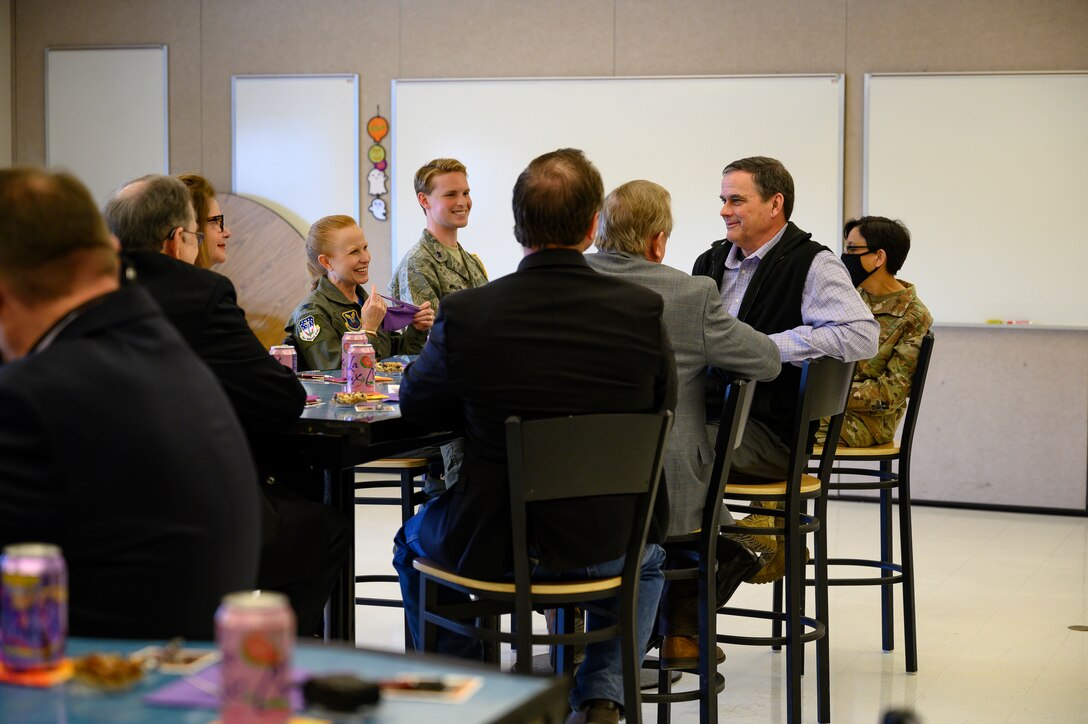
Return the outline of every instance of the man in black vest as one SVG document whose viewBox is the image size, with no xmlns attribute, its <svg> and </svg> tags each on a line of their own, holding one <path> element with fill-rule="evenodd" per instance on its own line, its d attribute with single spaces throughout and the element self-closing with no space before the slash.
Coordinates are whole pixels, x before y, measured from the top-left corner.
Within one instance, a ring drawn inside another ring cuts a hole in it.
<svg viewBox="0 0 1088 724">
<path fill-rule="evenodd" d="M 771 337 L 781 351 L 782 371 L 774 381 L 757 385 L 749 420 L 733 466 L 734 472 L 753 477 L 780 480 L 786 475 L 790 450 L 784 441 L 790 438 L 802 361 L 822 357 L 851 361 L 870 359 L 877 351 L 880 327 L 852 284 L 848 273 L 838 257 L 789 220 L 794 206 L 794 182 L 788 170 L 776 159 L 756 156 L 733 161 L 724 168 L 720 195 L 727 234 L 696 260 L 692 274 L 713 277 L 720 288 L 724 310 Z M 756 575 L 773 581 L 779 567 L 769 564 Z M 721 399 L 720 393 L 708 388 L 708 402 Z M 718 415 L 712 412 L 707 419 L 716 420 Z M 754 525 L 770 523 L 753 519 Z"/>
<path fill-rule="evenodd" d="M 771 337 L 779 348 L 783 369 L 775 381 L 758 385 L 749 423 L 733 467 L 736 473 L 779 480 L 786 474 L 790 451 L 783 441 L 790 437 L 800 373 L 797 364 L 810 358 L 829 357 L 845 361 L 867 360 L 876 353 L 880 328 L 850 281 L 849 274 L 836 255 L 790 221 L 794 203 L 793 177 L 778 160 L 765 157 L 751 157 L 735 161 L 724 167 L 721 187 L 722 215 L 727 227 L 726 239 L 718 240 L 694 263 L 693 274 L 713 277 L 718 284 L 726 311 Z"/>
</svg>

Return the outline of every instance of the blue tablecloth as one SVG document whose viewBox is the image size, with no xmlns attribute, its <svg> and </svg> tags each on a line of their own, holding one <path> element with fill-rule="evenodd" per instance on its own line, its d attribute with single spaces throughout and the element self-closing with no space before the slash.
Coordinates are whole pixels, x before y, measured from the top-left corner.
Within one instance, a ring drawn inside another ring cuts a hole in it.
<svg viewBox="0 0 1088 724">
<path fill-rule="evenodd" d="M 438 657 L 390 653 L 356 649 L 344 646 L 301 645 L 296 648 L 294 666 L 310 673 L 350 672 L 365 679 L 384 679 L 401 672 L 429 675 L 466 674 L 482 676 L 484 684 L 466 702 L 459 704 L 393 701 L 384 702 L 350 721 L 419 723 L 455 721 L 459 724 L 470 724 L 474 722 L 519 721 L 552 715 L 560 719 L 565 708 L 567 684 L 559 679 L 517 676 L 459 661 Z M 143 702 L 146 695 L 178 680 L 177 676 L 154 673 L 133 688 L 121 693 L 103 693 L 73 682 L 50 689 L 33 689 L 0 684 L 0 722 L 11 724 L 109 722 L 115 724 L 150 722 L 157 724 L 205 724 L 218 718 L 217 711 L 153 707 Z M 69 655 L 75 657 L 91 651 L 128 653 L 146 646 L 163 642 L 72 639 L 68 647 Z M 211 644 L 185 646 L 189 648 L 213 648 Z"/>
</svg>

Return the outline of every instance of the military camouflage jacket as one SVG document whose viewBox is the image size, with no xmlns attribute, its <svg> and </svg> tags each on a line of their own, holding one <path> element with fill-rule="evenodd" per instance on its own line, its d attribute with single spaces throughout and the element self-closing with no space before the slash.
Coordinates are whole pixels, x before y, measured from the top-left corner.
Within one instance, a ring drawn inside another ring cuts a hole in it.
<svg viewBox="0 0 1088 724">
<path fill-rule="evenodd" d="M 318 285 L 304 301 L 297 307 L 285 328 L 286 336 L 284 343 L 295 345 L 299 356 L 297 362 L 299 370 L 326 370 L 339 368 L 341 364 L 341 338 L 345 332 L 362 330 L 361 307 L 369 297 L 362 287 L 356 287 L 358 301 L 349 301 L 344 295 L 325 275 L 318 280 Z M 379 360 L 391 355 L 392 341 L 389 333 L 377 329 L 376 334 L 367 336 Z"/>
<path fill-rule="evenodd" d="M 927 308 L 917 297 L 914 286 L 902 280 L 898 280 L 907 288 L 903 291 L 877 296 L 859 290 L 864 301 L 868 304 L 881 328 L 878 355 L 866 361 L 858 362 L 840 438 L 843 444 L 853 447 L 869 446 L 891 442 L 905 409 L 918 359 L 921 341 L 934 321 Z"/>
<path fill-rule="evenodd" d="M 433 308 L 437 310 L 439 302 L 446 294 L 463 289 L 480 287 L 488 281 L 486 271 L 482 263 L 476 255 L 467 253 L 459 243 L 457 252 L 444 247 L 429 231 L 424 230 L 421 239 L 408 252 L 401 261 L 390 284 L 391 295 L 419 306 L 424 301 L 430 301 Z"/>
</svg>

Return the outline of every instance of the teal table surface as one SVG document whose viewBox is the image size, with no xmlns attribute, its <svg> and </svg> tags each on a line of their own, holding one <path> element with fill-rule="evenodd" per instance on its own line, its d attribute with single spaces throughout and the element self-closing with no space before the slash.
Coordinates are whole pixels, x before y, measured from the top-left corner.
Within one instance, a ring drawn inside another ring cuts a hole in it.
<svg viewBox="0 0 1088 724">
<path fill-rule="evenodd" d="M 468 700 L 458 704 L 419 701 L 384 701 L 355 715 L 344 715 L 331 721 L 392 723 L 453 722 L 460 724 L 487 722 L 561 721 L 566 711 L 567 684 L 563 679 L 519 676 L 448 658 L 357 649 L 346 646 L 301 644 L 296 647 L 293 666 L 309 674 L 348 673 L 370 680 L 388 678 L 398 673 L 480 675 L 483 684 Z M 150 722 L 154 724 L 204 724 L 219 719 L 215 710 L 171 708 L 144 704 L 144 696 L 178 680 L 179 676 L 152 673 L 132 689 L 118 693 L 103 693 L 73 682 L 48 689 L 36 689 L 0 684 L 0 723 L 13 724 L 108 722 L 117 724 Z M 127 653 L 161 642 L 85 639 L 73 638 L 68 643 L 68 656 L 76 657 L 92 651 Z M 187 644 L 186 648 L 215 648 L 211 643 Z"/>
</svg>

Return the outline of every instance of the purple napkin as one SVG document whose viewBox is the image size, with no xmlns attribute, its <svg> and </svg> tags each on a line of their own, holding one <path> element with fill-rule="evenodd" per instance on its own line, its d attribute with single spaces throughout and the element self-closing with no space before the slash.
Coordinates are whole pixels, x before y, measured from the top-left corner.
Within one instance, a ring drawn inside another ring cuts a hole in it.
<svg viewBox="0 0 1088 724">
<path fill-rule="evenodd" d="M 218 695 L 210 692 L 219 691 L 221 680 L 221 663 L 202 670 L 194 674 L 183 677 L 152 692 L 144 697 L 145 703 L 155 706 L 182 708 L 217 709 L 219 705 Z M 298 711 L 304 708 L 304 704 L 301 691 L 301 683 L 308 677 L 308 672 L 298 669 L 292 669 L 291 675 L 292 687 L 290 694 L 292 709 Z"/>
<path fill-rule="evenodd" d="M 404 328 L 410 324 L 415 313 L 419 311 L 420 307 L 411 304 L 404 301 L 383 295 L 379 295 L 388 302 L 386 310 L 386 314 L 381 325 L 383 330 L 390 332 Z"/>
</svg>

